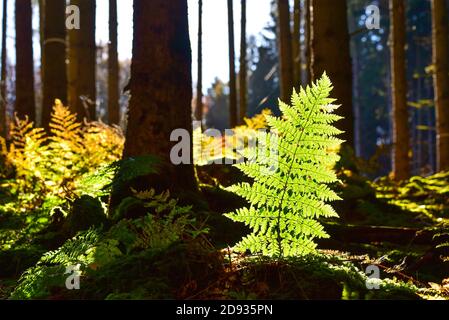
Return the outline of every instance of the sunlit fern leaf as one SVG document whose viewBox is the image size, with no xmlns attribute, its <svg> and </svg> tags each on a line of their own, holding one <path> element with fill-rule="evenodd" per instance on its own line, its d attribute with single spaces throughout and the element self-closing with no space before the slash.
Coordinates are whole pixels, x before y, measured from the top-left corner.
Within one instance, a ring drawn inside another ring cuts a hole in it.
<svg viewBox="0 0 449 320">
<path fill-rule="evenodd" d="M 332 104 L 334 99 L 328 98 L 333 86 L 325 73 L 320 80 L 297 93 L 293 92 L 291 105 L 279 102 L 283 117 L 266 116 L 271 132 L 258 132 L 258 146 L 245 149 L 245 156 L 247 161 L 236 165 L 244 174 L 254 179 L 253 183 L 240 183 L 228 189 L 243 197 L 251 204 L 251 208 L 243 208 L 225 215 L 229 218 L 245 224 L 252 229 L 252 233 L 241 240 L 234 248 L 238 251 L 249 251 L 270 256 L 282 257 L 307 254 L 314 251 L 316 247 L 314 239 L 329 237 L 318 220 L 323 217 L 338 217 L 337 212 L 326 202 L 340 199 L 338 195 L 326 185 L 338 181 L 332 166 L 340 159 L 335 150 L 343 141 L 335 137 L 342 132 L 331 125 L 342 117 L 331 113 L 339 107 Z"/>
</svg>

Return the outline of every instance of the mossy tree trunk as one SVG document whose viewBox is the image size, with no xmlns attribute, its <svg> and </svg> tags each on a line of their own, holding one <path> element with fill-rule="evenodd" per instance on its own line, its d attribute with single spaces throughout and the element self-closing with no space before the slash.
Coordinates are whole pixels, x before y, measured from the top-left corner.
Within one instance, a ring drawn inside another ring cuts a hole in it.
<svg viewBox="0 0 449 320">
<path fill-rule="evenodd" d="M 79 120 L 86 118 L 93 121 L 96 117 L 96 53 L 95 30 L 96 6 L 95 0 L 71 0 L 69 4 L 78 6 L 80 10 L 80 30 L 72 29 L 68 31 L 69 39 L 69 48 L 68 52 L 69 62 L 68 74 L 69 84 L 68 97 L 70 109 L 77 114 Z"/>
<path fill-rule="evenodd" d="M 48 130 L 51 117 L 52 108 L 54 104 L 55 99 L 60 99 L 65 105 L 67 102 L 67 77 L 66 54 L 66 44 L 65 3 L 62 1 L 40 0 L 40 8 L 41 40 L 41 49 L 42 55 L 41 59 L 42 97 L 42 117 L 41 122 L 42 126 Z M 47 19 L 45 17 L 52 17 Z"/>
<path fill-rule="evenodd" d="M 332 97 L 337 99 L 337 103 L 342 105 L 339 110 L 339 114 L 345 118 L 337 123 L 337 128 L 345 132 L 340 137 L 345 140 L 345 145 L 353 147 L 354 143 L 354 131 L 352 101 L 352 69 L 350 53 L 350 41 L 348 29 L 347 12 L 347 8 L 346 1 L 311 0 L 310 16 L 311 22 L 311 76 L 313 81 L 320 77 L 325 71 L 334 85 L 334 89 L 332 93 Z"/>
<path fill-rule="evenodd" d="M 448 21 L 447 8 L 445 0 L 431 0 L 432 20 L 432 33 L 433 55 L 433 64 L 435 69 L 433 77 L 434 81 L 434 90 L 436 117 L 436 131 L 437 137 L 436 141 L 437 147 L 437 155 L 436 159 L 437 167 L 437 171 L 445 170 L 449 170 L 449 40 L 448 36 L 449 32 Z"/>
<path fill-rule="evenodd" d="M 32 27 L 32 0 L 17 0 L 15 3 L 15 15 L 16 37 L 16 89 L 15 112 L 19 118 L 28 117 L 29 121 L 36 122 L 36 117 L 35 92 L 34 85 L 34 69 L 33 50 Z"/>
<path fill-rule="evenodd" d="M 408 178 L 410 173 L 409 154 L 409 141 L 410 139 L 409 134 L 407 102 L 406 54 L 405 50 L 406 42 L 405 2 L 400 0 L 390 0 L 389 8 L 390 14 L 390 57 L 392 81 L 392 114 L 393 144 L 392 167 L 394 178 L 398 180 L 402 180 Z"/>
<path fill-rule="evenodd" d="M 171 133 L 176 129 L 185 129 L 192 136 L 191 106 L 192 92 L 191 64 L 192 60 L 188 24 L 187 0 L 170 1 L 162 0 L 134 0 L 134 23 L 133 56 L 131 68 L 131 80 L 129 85 L 131 96 L 130 100 L 124 157 L 131 157 L 150 154 L 158 156 L 166 163 L 166 171 L 162 172 L 163 176 L 170 184 L 170 189 L 194 189 L 196 185 L 191 154 L 189 164 L 176 165 L 171 162 L 170 155 L 173 146 L 179 142 L 170 140 Z M 192 150 L 192 141 L 188 149 Z"/>
<path fill-rule="evenodd" d="M 289 0 L 277 0 L 278 20 L 278 28 L 277 32 L 279 53 L 279 66 L 280 90 L 281 100 L 287 103 L 290 101 L 293 87 L 293 69 L 292 46 L 292 40 L 290 22 Z"/>
</svg>

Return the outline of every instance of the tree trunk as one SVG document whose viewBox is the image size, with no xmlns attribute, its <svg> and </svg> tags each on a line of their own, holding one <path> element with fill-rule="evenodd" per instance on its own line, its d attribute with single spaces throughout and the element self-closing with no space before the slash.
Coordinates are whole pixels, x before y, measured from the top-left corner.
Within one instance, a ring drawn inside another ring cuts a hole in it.
<svg viewBox="0 0 449 320">
<path fill-rule="evenodd" d="M 312 32 L 311 23 L 311 14 L 310 16 L 311 8 L 311 0 L 304 0 L 305 2 L 304 8 L 305 12 L 304 14 L 305 18 L 304 24 L 305 34 L 305 48 L 304 52 L 305 60 L 306 67 L 305 65 L 304 83 L 305 85 L 311 82 L 311 70 L 312 66 L 311 61 L 311 45 L 312 47 L 311 38 L 311 30 Z"/>
<path fill-rule="evenodd" d="M 407 102 L 406 54 L 405 50 L 406 40 L 405 4 L 403 0 L 390 0 L 390 57 L 392 80 L 392 115 L 393 143 L 392 166 L 393 175 L 396 180 L 402 180 L 408 178 L 410 173 L 409 152 L 409 134 Z"/>
<path fill-rule="evenodd" d="M 449 55 L 448 22 L 447 9 L 445 0 L 431 0 L 432 14 L 432 32 L 433 54 L 433 64 L 435 68 L 434 75 L 434 90 L 436 117 L 436 129 L 437 139 L 436 143 L 437 155 L 436 159 L 437 167 L 437 171 L 449 170 Z"/>
<path fill-rule="evenodd" d="M 311 0 L 312 4 L 311 11 L 311 44 L 312 56 L 311 60 L 312 68 L 311 80 L 317 80 L 325 71 L 330 78 L 334 86 L 332 97 L 337 99 L 337 103 L 342 105 L 339 110 L 339 114 L 345 118 L 337 123 L 337 127 L 345 132 L 340 136 L 346 141 L 345 145 L 353 147 L 354 143 L 354 131 L 352 101 L 352 69 L 350 53 L 350 40 L 348 31 L 347 12 L 346 1 Z"/>
<path fill-rule="evenodd" d="M 293 86 L 293 70 L 292 47 L 292 41 L 290 23 L 289 0 L 277 0 L 278 9 L 278 44 L 279 50 L 280 90 L 281 100 L 287 103 L 290 103 Z"/>
<path fill-rule="evenodd" d="M 234 32 L 233 5 L 233 0 L 228 0 L 228 30 L 229 38 L 228 36 L 229 46 L 229 72 L 230 76 L 229 83 L 229 100 L 230 106 L 229 110 L 230 114 L 230 127 L 233 128 L 237 125 L 237 103 L 236 84 L 235 61 L 235 55 Z"/>
<path fill-rule="evenodd" d="M 109 35 L 108 58 L 108 116 L 110 124 L 120 124 L 120 109 L 119 100 L 120 96 L 119 91 L 119 66 L 117 46 L 118 37 L 117 30 L 117 0 L 109 0 Z"/>
<path fill-rule="evenodd" d="M 247 50 L 246 27 L 246 0 L 241 0 L 241 32 L 240 55 L 239 90 L 240 94 L 239 113 L 239 123 L 244 125 L 244 118 L 247 114 Z"/>
<path fill-rule="evenodd" d="M 293 69 L 294 75 L 293 74 L 294 81 L 294 88 L 298 91 L 301 85 L 301 55 L 300 38 L 301 10 L 300 8 L 301 4 L 301 0 L 294 0 L 293 29 L 292 35 L 293 39 L 292 44 L 293 65 Z"/>
<path fill-rule="evenodd" d="M 6 70 L 7 58 L 6 44 L 7 22 L 7 0 L 3 0 L 3 6 L 2 29 L 2 42 L 1 65 L 1 71 L 0 94 L 0 136 L 6 137 L 8 129 L 7 128 L 7 115 L 6 113 L 7 101 L 6 78 L 7 74 Z"/>
<path fill-rule="evenodd" d="M 158 156 L 166 163 L 167 168 L 163 175 L 170 183 L 170 189 L 193 189 L 196 185 L 193 168 L 192 153 L 189 154 L 189 164 L 174 165 L 169 158 L 173 146 L 178 143 L 170 141 L 172 132 L 176 129 L 185 129 L 192 137 L 191 98 L 192 100 L 191 53 L 188 24 L 187 0 L 170 1 L 162 0 L 134 0 L 134 23 L 133 56 L 131 68 L 131 80 L 129 85 L 131 94 L 129 109 L 124 157 L 131 157 L 150 154 Z M 191 140 L 188 149 L 192 150 Z"/>
<path fill-rule="evenodd" d="M 48 130 L 51 116 L 52 109 L 55 99 L 60 99 L 65 105 L 67 102 L 67 81 L 66 58 L 66 37 L 65 14 L 65 5 L 64 1 L 41 0 L 40 15 L 42 29 L 41 52 L 42 50 L 41 67 L 42 89 L 42 118 L 41 122 L 42 126 Z M 45 17 L 52 17 L 47 19 Z"/>
<path fill-rule="evenodd" d="M 32 122 L 36 121 L 35 91 L 34 84 L 34 67 L 32 29 L 32 4 L 31 0 L 16 0 L 15 5 L 16 44 L 16 91 L 15 112 L 20 119 L 27 117 Z"/>
<path fill-rule="evenodd" d="M 203 1 L 199 0 L 198 3 L 198 46 L 197 51 L 198 49 L 197 55 L 198 53 L 197 62 L 198 71 L 197 78 L 196 103 L 195 112 L 195 119 L 202 123 L 203 117 L 203 106 L 202 99 L 203 101 L 202 88 L 202 15 Z"/>
<path fill-rule="evenodd" d="M 74 29 L 68 31 L 69 39 L 69 48 L 68 52 L 69 62 L 68 74 L 69 84 L 68 96 L 70 109 L 77 114 L 79 120 L 86 118 L 93 121 L 96 117 L 96 53 L 95 30 L 96 5 L 94 0 L 71 0 L 70 3 L 79 7 L 80 11 L 80 30 Z"/>
</svg>

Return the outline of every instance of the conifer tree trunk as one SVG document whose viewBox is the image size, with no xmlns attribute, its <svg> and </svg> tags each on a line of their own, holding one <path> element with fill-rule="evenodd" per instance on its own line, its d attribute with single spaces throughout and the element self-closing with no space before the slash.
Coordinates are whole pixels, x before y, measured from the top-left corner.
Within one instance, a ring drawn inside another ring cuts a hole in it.
<svg viewBox="0 0 449 320">
<path fill-rule="evenodd" d="M 278 43 L 279 51 L 280 89 L 281 101 L 288 102 L 290 101 L 293 87 L 293 70 L 292 47 L 292 40 L 290 22 L 289 0 L 277 0 L 278 12 Z"/>
<path fill-rule="evenodd" d="M 300 39 L 300 35 L 301 13 L 301 0 L 294 0 L 294 10 L 293 17 L 294 17 L 293 21 L 292 42 L 293 67 L 294 75 L 293 74 L 294 81 L 294 87 L 298 90 L 301 84 L 301 60 Z"/>
<path fill-rule="evenodd" d="M 7 58 L 6 44 L 7 22 L 7 6 L 8 0 L 3 0 L 3 6 L 2 29 L 2 41 L 1 64 L 1 71 L 0 94 L 0 136 L 6 137 L 7 133 L 7 117 L 6 113 L 7 101 L 6 78 L 7 74 L 6 70 Z"/>
<path fill-rule="evenodd" d="M 196 101 L 195 114 L 195 120 L 202 122 L 203 116 L 203 105 L 202 101 L 203 97 L 202 92 L 202 14 L 203 2 L 202 0 L 198 0 L 198 41 L 197 46 L 198 44 L 197 53 L 198 54 L 197 61 L 197 66 L 198 70 L 197 79 Z"/>
<path fill-rule="evenodd" d="M 229 72 L 230 76 L 229 83 L 229 100 L 230 106 L 229 110 L 230 114 L 230 127 L 233 128 L 237 125 L 237 102 L 236 83 L 235 60 L 234 26 L 233 11 L 233 0 L 227 0 L 228 16 L 228 27 L 229 55 Z"/>
<path fill-rule="evenodd" d="M 304 15 L 305 19 L 304 23 L 305 33 L 305 51 L 304 49 L 305 63 L 306 65 L 304 71 L 305 72 L 304 77 L 304 83 L 305 85 L 311 82 L 311 45 L 312 47 L 311 38 L 311 17 L 310 13 L 311 9 L 311 0 L 303 0 L 305 1 L 304 10 L 305 10 Z"/>
<path fill-rule="evenodd" d="M 346 1 L 311 0 L 311 47 L 312 81 L 320 78 L 323 72 L 326 72 L 334 85 L 334 89 L 332 95 L 341 106 L 338 113 L 345 118 L 339 121 L 336 126 L 345 133 L 339 136 L 346 141 L 344 145 L 353 147 L 354 141 L 354 131 L 352 101 L 352 68 L 350 54 L 350 42 L 348 28 Z"/>
<path fill-rule="evenodd" d="M 117 28 L 117 0 L 109 0 L 109 35 L 108 58 L 108 109 L 109 123 L 118 125 L 120 123 L 119 88 L 119 67 L 117 43 L 118 39 Z"/>
<path fill-rule="evenodd" d="M 189 155 L 189 164 L 176 165 L 171 163 L 170 154 L 173 146 L 179 143 L 170 141 L 170 136 L 175 129 L 186 129 L 192 138 L 191 104 L 192 92 L 191 64 L 192 60 L 188 26 L 187 0 L 168 1 L 164 0 L 134 0 L 134 24 L 133 55 L 131 69 L 131 80 L 129 85 L 131 96 L 130 100 L 124 157 L 131 157 L 151 154 L 160 157 L 167 165 L 167 170 L 161 173 L 169 181 L 171 189 L 193 189 L 196 185 L 193 167 L 192 154 Z M 189 149 L 193 150 L 191 140 Z"/>
<path fill-rule="evenodd" d="M 68 74 L 69 86 L 68 94 L 69 106 L 72 111 L 76 112 L 79 120 L 86 118 L 93 121 L 96 117 L 96 53 L 95 30 L 96 4 L 94 0 L 71 0 L 69 4 L 78 6 L 80 10 L 80 30 L 72 29 L 68 31 L 69 39 L 69 48 L 68 52 L 69 62 Z"/>
<path fill-rule="evenodd" d="M 390 48 L 392 83 L 392 102 L 393 144 L 392 165 L 393 175 L 396 180 L 402 180 L 408 178 L 410 173 L 409 154 L 409 134 L 407 102 L 406 55 L 405 51 L 406 37 L 405 4 L 403 0 L 390 0 L 389 6 L 390 16 Z"/>
<path fill-rule="evenodd" d="M 32 4 L 31 0 L 16 0 L 15 5 L 16 44 L 16 91 L 15 112 L 19 118 L 23 119 L 26 115 L 30 121 L 35 122 L 36 120 L 35 94 L 34 85 L 34 69 L 33 50 L 32 27 Z"/>
<path fill-rule="evenodd" d="M 444 0 L 431 0 L 432 20 L 432 33 L 433 55 L 433 64 L 435 69 L 433 77 L 434 85 L 434 93 L 436 116 L 436 157 L 437 171 L 449 170 L 449 42 L 448 35 L 449 33 L 447 7 Z"/>
<path fill-rule="evenodd" d="M 246 117 L 247 111 L 247 51 L 246 28 L 246 0 L 241 0 L 241 32 L 240 55 L 240 60 L 239 83 L 240 102 L 239 105 L 239 123 L 242 124 L 244 123 L 244 117 Z"/>
<path fill-rule="evenodd" d="M 51 116 L 52 109 L 55 99 L 60 99 L 65 105 L 67 102 L 67 77 L 66 54 L 66 37 L 65 14 L 65 1 L 40 0 L 40 15 L 41 33 L 42 37 L 41 42 L 41 49 L 42 55 L 41 59 L 42 97 L 42 118 L 41 122 L 42 126 L 48 130 Z"/>
</svg>

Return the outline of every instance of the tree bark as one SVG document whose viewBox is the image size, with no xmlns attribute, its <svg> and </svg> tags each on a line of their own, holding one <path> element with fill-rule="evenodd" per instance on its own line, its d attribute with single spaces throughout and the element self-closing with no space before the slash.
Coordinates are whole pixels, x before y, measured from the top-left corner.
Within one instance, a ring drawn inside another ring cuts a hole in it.
<svg viewBox="0 0 449 320">
<path fill-rule="evenodd" d="M 433 65 L 435 69 L 433 77 L 434 85 L 434 90 L 436 117 L 436 154 L 437 171 L 449 170 L 449 41 L 448 36 L 449 32 L 448 21 L 447 8 L 445 0 L 431 0 L 432 22 Z"/>
<path fill-rule="evenodd" d="M 166 163 L 167 168 L 163 175 L 170 183 L 170 189 L 193 189 L 196 185 L 193 168 L 192 153 L 189 154 L 189 164 L 174 165 L 169 158 L 172 148 L 177 142 L 170 141 L 171 133 L 176 129 L 186 129 L 192 138 L 191 106 L 192 94 L 191 61 L 192 61 L 188 25 L 187 0 L 170 1 L 162 0 L 134 0 L 134 23 L 133 56 L 131 68 L 131 80 L 129 86 L 131 94 L 129 109 L 124 157 L 131 157 L 150 154 L 158 156 Z M 192 142 L 190 141 L 189 150 L 192 150 Z"/>
<path fill-rule="evenodd" d="M 203 103 L 202 84 L 202 14 L 203 2 L 202 0 L 198 0 L 198 41 L 197 46 L 198 44 L 197 53 L 198 54 L 197 61 L 197 66 L 198 70 L 197 79 L 196 101 L 195 114 L 195 119 L 202 123 L 203 117 Z"/>
<path fill-rule="evenodd" d="M 41 10 L 40 14 L 41 24 L 43 28 L 42 33 L 43 38 L 41 42 L 42 61 L 41 71 L 43 96 L 42 101 L 42 126 L 48 130 L 51 117 L 52 108 L 54 104 L 55 99 L 60 99 L 65 105 L 67 102 L 67 83 L 66 50 L 65 4 L 63 1 L 47 0 L 41 0 Z M 52 17 L 47 19 L 45 17 Z"/>
<path fill-rule="evenodd" d="M 292 37 L 292 53 L 293 57 L 294 85 L 295 89 L 298 91 L 301 85 L 301 53 L 300 38 L 301 10 L 300 5 L 301 7 L 301 0 L 294 0 L 293 26 Z"/>
<path fill-rule="evenodd" d="M 108 58 L 108 116 L 110 124 L 120 124 L 120 109 L 119 100 L 120 96 L 119 91 L 119 67 L 117 43 L 118 39 L 117 28 L 117 0 L 109 0 L 109 35 Z"/>
<path fill-rule="evenodd" d="M 229 53 L 229 73 L 230 77 L 229 82 L 229 100 L 230 106 L 229 110 L 230 114 L 230 127 L 233 128 L 237 125 L 237 102 L 236 83 L 235 60 L 234 28 L 233 7 L 233 0 L 228 0 L 227 4 L 228 12 L 228 31 Z"/>
<path fill-rule="evenodd" d="M 278 10 L 278 44 L 279 50 L 280 90 L 281 100 L 287 103 L 290 103 L 293 86 L 293 69 L 292 46 L 292 41 L 290 23 L 290 19 L 289 0 L 277 0 Z"/>
<path fill-rule="evenodd" d="M 392 169 L 395 180 L 402 180 L 408 178 L 410 173 L 409 152 L 409 134 L 407 102 L 406 54 L 405 50 L 406 42 L 405 2 L 401 0 L 390 0 L 390 57 L 392 80 L 392 106 L 393 140 Z"/>
<path fill-rule="evenodd" d="M 354 131 L 352 101 L 352 69 L 350 53 L 350 41 L 348 29 L 347 12 L 346 1 L 311 0 L 311 46 L 312 62 L 311 75 L 312 81 L 320 78 L 325 71 L 334 85 L 332 97 L 338 100 L 335 102 L 342 105 L 339 110 L 339 114 L 345 118 L 337 123 L 337 127 L 345 132 L 340 137 L 346 141 L 345 145 L 353 147 L 354 143 Z"/>
<path fill-rule="evenodd" d="M 69 39 L 69 48 L 68 52 L 69 62 L 68 74 L 69 84 L 68 97 L 70 109 L 77 114 L 79 120 L 86 118 L 93 121 L 96 117 L 96 53 L 95 30 L 96 5 L 95 0 L 71 0 L 70 3 L 79 7 L 80 11 L 80 30 L 74 29 L 68 31 Z"/>
<path fill-rule="evenodd" d="M 8 129 L 7 128 L 7 116 L 6 112 L 7 102 L 7 91 L 6 82 L 7 70 L 6 72 L 7 64 L 6 37 L 7 29 L 7 6 L 8 0 L 3 0 L 3 6 L 2 29 L 2 42 L 1 65 L 1 71 L 0 94 L 0 136 L 6 137 Z"/>
<path fill-rule="evenodd" d="M 247 114 L 247 50 L 246 27 L 246 10 L 247 6 L 246 4 L 246 0 L 241 0 L 241 32 L 240 55 L 240 60 L 239 83 L 239 91 L 240 95 L 239 108 L 239 123 L 244 125 L 244 119 Z"/>
<path fill-rule="evenodd" d="M 304 26 L 305 30 L 305 48 L 304 53 L 306 66 L 304 72 L 305 72 L 304 76 L 305 82 L 304 80 L 304 85 L 307 85 L 310 81 L 311 83 L 311 70 L 312 66 L 311 61 L 311 45 L 312 47 L 311 38 L 311 14 L 310 16 L 311 8 L 311 0 L 304 0 L 305 2 L 304 8 L 305 12 L 304 14 L 305 18 Z"/>
<path fill-rule="evenodd" d="M 20 119 L 27 117 L 32 123 L 36 121 L 35 91 L 34 84 L 34 67 L 32 29 L 32 4 L 31 0 L 17 0 L 15 3 L 15 15 L 16 37 L 16 91 L 15 112 Z"/>
</svg>

